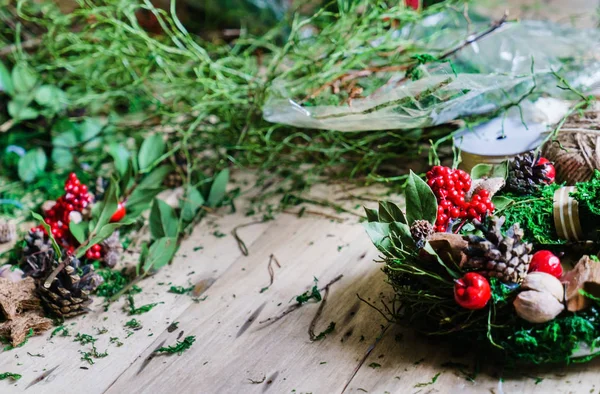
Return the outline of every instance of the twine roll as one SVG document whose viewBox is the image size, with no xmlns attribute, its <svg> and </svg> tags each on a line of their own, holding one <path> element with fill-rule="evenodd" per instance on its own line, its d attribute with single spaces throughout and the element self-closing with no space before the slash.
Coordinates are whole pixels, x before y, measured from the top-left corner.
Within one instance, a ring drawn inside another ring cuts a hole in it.
<svg viewBox="0 0 600 394">
<path fill-rule="evenodd" d="M 571 117 L 560 130 L 555 140 L 547 143 L 543 149 L 543 156 L 554 163 L 556 170 L 556 181 L 562 183 L 573 184 L 590 180 L 592 177 L 595 169 L 600 169 L 600 117 L 598 112 L 592 110 L 584 113 L 583 116 L 577 115 Z"/>
<path fill-rule="evenodd" d="M 555 228 L 558 236 L 563 239 L 571 241 L 578 241 L 583 239 L 584 235 L 579 216 L 579 208 L 577 200 L 571 197 L 569 194 L 576 191 L 576 187 L 564 187 L 555 191 L 553 201 L 553 213 Z"/>
</svg>

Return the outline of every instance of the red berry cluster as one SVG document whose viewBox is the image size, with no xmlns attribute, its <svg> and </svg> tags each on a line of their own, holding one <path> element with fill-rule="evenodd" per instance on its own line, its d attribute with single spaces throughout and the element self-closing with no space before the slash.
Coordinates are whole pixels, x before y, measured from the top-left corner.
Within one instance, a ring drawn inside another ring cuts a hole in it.
<svg viewBox="0 0 600 394">
<path fill-rule="evenodd" d="M 489 192 L 483 189 L 473 196 L 470 201 L 466 201 L 465 197 L 467 192 L 470 190 L 472 182 L 469 174 L 462 170 L 453 170 L 447 167 L 439 166 L 434 166 L 431 170 L 427 172 L 427 182 L 433 191 L 437 198 L 438 204 L 438 212 L 435 227 L 435 232 L 445 232 L 451 220 L 462 219 L 476 219 L 481 220 L 484 214 L 494 210 L 494 206 L 489 197 Z"/>
<path fill-rule="evenodd" d="M 80 182 L 75 173 L 71 173 L 64 186 L 65 194 L 57 199 L 54 205 L 49 209 L 45 211 L 45 222 L 50 226 L 52 235 L 56 240 L 59 245 L 65 249 L 67 253 L 72 253 L 78 245 L 78 243 L 69 230 L 69 225 L 74 213 L 80 213 L 93 201 L 93 197 L 88 191 L 88 187 Z M 93 245 L 85 256 L 91 259 L 101 259 L 101 249 L 100 245 Z M 45 232 L 44 227 L 40 226 L 38 228 Z"/>
</svg>

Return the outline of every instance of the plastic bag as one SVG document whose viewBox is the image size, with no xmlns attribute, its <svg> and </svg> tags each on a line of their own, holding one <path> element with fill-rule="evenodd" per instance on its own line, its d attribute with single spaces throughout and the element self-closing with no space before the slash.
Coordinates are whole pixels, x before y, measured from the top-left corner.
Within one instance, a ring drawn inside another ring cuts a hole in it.
<svg viewBox="0 0 600 394">
<path fill-rule="evenodd" d="M 267 121 L 301 127 L 347 131 L 355 131 L 417 128 L 438 125 L 461 117 L 489 113 L 518 102 L 532 92 L 567 98 L 570 92 L 557 88 L 558 78 L 553 74 L 554 70 L 574 88 L 584 91 L 600 83 L 600 32 L 596 30 L 581 30 L 541 21 L 523 21 L 507 23 L 492 33 L 461 49 L 451 58 L 452 63 L 420 65 L 421 78 L 414 81 L 406 80 L 403 72 L 385 74 L 387 81 L 367 97 L 333 105 L 305 105 L 290 93 L 295 91 L 295 81 L 282 79 L 274 81 L 262 114 Z M 457 23 L 455 18 L 446 14 L 436 14 L 422 20 L 419 24 L 405 27 L 398 32 L 398 39 L 419 40 L 434 53 L 439 53 L 440 49 L 456 47 L 467 38 L 466 24 Z M 490 21 L 480 18 L 473 18 L 470 32 L 480 32 L 490 26 Z M 365 78 L 382 78 L 382 75 L 370 75 Z"/>
</svg>

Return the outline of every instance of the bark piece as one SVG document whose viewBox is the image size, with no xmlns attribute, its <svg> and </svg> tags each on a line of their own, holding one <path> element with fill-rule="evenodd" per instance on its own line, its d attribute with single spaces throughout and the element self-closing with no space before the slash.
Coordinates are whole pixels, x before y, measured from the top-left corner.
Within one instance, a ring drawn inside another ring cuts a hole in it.
<svg viewBox="0 0 600 394">
<path fill-rule="evenodd" d="M 592 303 L 591 299 L 579 293 L 582 290 L 596 297 L 600 297 L 600 262 L 593 261 L 589 256 L 585 255 L 579 261 L 572 270 L 563 275 L 562 281 L 567 282 L 566 301 L 568 310 L 573 312 L 579 311 L 588 308 Z"/>
<path fill-rule="evenodd" d="M 0 323 L 0 335 L 3 336 L 8 337 L 13 347 L 15 347 L 21 344 L 25 341 L 30 330 L 33 329 L 34 334 L 39 334 L 51 328 L 53 324 L 51 320 L 45 317 L 41 316 L 39 311 L 26 311 L 12 320 L 8 320 L 4 323 Z"/>
<path fill-rule="evenodd" d="M 40 301 L 36 293 L 36 286 L 33 278 L 29 277 L 18 282 L 13 282 L 12 280 L 4 278 L 0 278 L 0 311 L 5 319 L 10 320 L 14 319 L 20 312 L 27 310 L 35 309 L 40 307 Z"/>
</svg>

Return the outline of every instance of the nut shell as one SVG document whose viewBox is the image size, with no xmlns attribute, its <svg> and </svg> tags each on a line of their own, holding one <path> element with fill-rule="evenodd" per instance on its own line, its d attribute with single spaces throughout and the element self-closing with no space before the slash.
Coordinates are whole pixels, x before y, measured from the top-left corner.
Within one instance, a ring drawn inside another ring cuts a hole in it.
<svg viewBox="0 0 600 394">
<path fill-rule="evenodd" d="M 550 274 L 543 272 L 530 272 L 525 278 L 521 287 L 525 290 L 533 290 L 541 292 L 547 292 L 554 296 L 558 301 L 562 303 L 564 299 L 564 288 L 561 282 L 557 278 Z"/>
<path fill-rule="evenodd" d="M 523 319 L 532 323 L 542 323 L 547 322 L 553 319 L 561 313 L 565 309 L 563 304 L 556 299 L 556 297 L 549 292 L 543 291 L 528 290 L 520 293 L 513 302 L 517 315 Z"/>
</svg>

